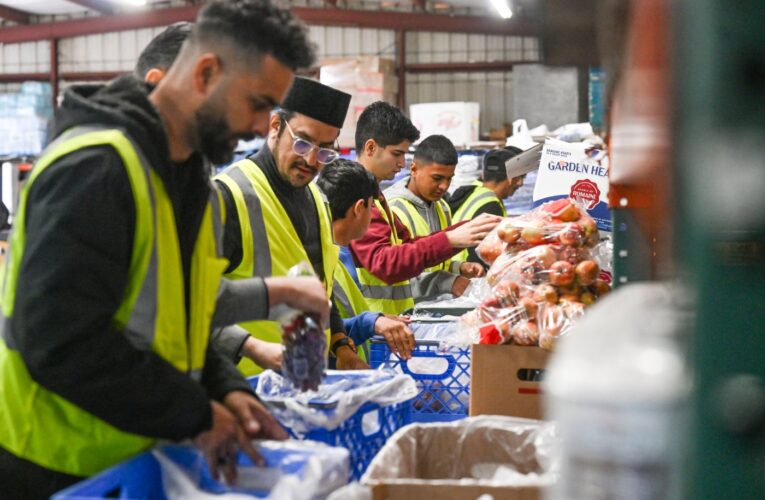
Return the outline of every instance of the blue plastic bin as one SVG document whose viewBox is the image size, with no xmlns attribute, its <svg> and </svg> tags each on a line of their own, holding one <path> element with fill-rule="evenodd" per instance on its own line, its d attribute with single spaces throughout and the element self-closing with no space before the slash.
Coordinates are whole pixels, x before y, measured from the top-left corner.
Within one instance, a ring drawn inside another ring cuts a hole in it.
<svg viewBox="0 0 765 500">
<path fill-rule="evenodd" d="M 431 322 L 412 322 L 411 326 L 417 340 L 417 346 L 413 353 L 413 359 L 421 360 L 430 359 L 440 365 L 437 370 L 419 373 L 410 369 L 409 363 L 392 353 L 383 337 L 375 336 L 370 341 L 370 367 L 377 369 L 389 369 L 409 375 L 415 380 L 420 392 L 412 403 L 412 422 L 436 422 L 457 420 L 468 416 L 470 388 L 470 349 L 453 348 L 441 349 L 435 334 L 454 327 L 455 323 Z"/>
<path fill-rule="evenodd" d="M 52 497 L 53 500 L 96 499 L 104 498 L 162 500 L 166 498 L 163 488 L 160 466 L 158 462 L 151 453 L 145 452 L 121 464 L 114 466 L 95 476 L 85 480 L 59 492 Z"/>
<path fill-rule="evenodd" d="M 112 498 L 150 500 L 166 500 L 163 484 L 160 464 L 151 452 L 145 452 L 125 462 L 110 468 L 99 474 L 74 485 L 54 495 L 52 500 L 75 500 Z M 213 479 L 203 455 L 196 449 L 188 446 L 174 445 L 165 445 L 160 448 L 165 455 L 186 471 L 193 471 L 197 487 L 215 495 L 228 492 L 245 493 L 257 498 L 267 497 L 270 491 L 247 489 L 227 486 Z M 301 475 L 307 463 L 309 457 L 316 453 L 310 450 L 282 450 L 260 449 L 268 467 L 278 467 L 282 473 Z M 240 452 L 237 459 L 239 465 L 246 466 L 254 465 L 248 456 Z"/>
<path fill-rule="evenodd" d="M 309 432 L 302 438 L 312 440 L 348 449 L 350 456 L 351 478 L 358 481 L 373 458 L 387 441 L 397 430 L 411 422 L 411 412 L 412 400 L 383 407 L 372 402 L 365 403 L 354 414 L 333 430 L 316 429 Z M 318 398 L 310 402 L 313 407 L 329 412 L 334 408 L 333 401 Z M 253 388 L 257 387 L 258 376 L 254 376 L 248 379 Z M 299 438 L 290 428 L 283 424 L 284 429 L 293 437 Z M 329 375 L 328 378 L 342 376 L 340 375 Z M 349 372 L 348 376 L 352 376 L 353 372 Z"/>
</svg>

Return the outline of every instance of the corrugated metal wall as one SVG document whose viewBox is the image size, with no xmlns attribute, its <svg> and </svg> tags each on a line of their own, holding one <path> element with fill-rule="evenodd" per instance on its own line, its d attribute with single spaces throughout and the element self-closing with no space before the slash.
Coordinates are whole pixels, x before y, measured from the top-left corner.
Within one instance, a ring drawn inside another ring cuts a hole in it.
<svg viewBox="0 0 765 500">
<path fill-rule="evenodd" d="M 513 120 L 512 72 L 470 72 L 462 73 L 408 74 L 406 81 L 406 105 L 424 102 L 455 101 L 478 101 L 481 106 L 480 126 L 482 134 Z M 428 32 L 407 33 L 406 46 L 407 63 L 434 63 L 489 62 L 497 61 L 532 62 L 540 60 L 539 44 L 537 38 L 468 34 Z"/>
<path fill-rule="evenodd" d="M 440 101 L 477 101 L 481 103 L 481 131 L 487 131 L 513 119 L 512 98 L 512 72 L 507 72 L 468 73 L 407 74 L 406 104 Z M 535 38 L 428 32 L 407 33 L 407 63 L 515 61 L 539 61 L 539 43 Z M 138 30 L 92 35 L 61 40 L 59 44 L 60 71 L 64 73 L 74 71 L 131 71 L 139 52 L 163 28 L 152 28 Z M 360 55 L 379 55 L 396 59 L 395 31 L 363 28 L 311 26 L 310 31 L 311 39 L 319 46 L 319 58 Z M 0 73 L 49 73 L 49 45 L 47 41 L 0 45 Z M 0 84 L 0 91 L 16 91 L 18 84 Z"/>
</svg>

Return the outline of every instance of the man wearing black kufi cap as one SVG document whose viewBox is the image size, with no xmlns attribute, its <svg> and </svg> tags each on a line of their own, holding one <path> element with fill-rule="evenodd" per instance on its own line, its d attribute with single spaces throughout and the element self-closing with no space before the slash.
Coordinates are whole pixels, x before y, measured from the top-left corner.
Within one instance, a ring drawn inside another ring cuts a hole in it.
<svg viewBox="0 0 765 500">
<path fill-rule="evenodd" d="M 283 102 L 282 109 L 271 117 L 266 147 L 255 155 L 232 165 L 215 179 L 221 189 L 227 213 L 224 234 L 225 256 L 230 262 L 226 275 L 234 279 L 255 276 L 285 276 L 290 268 L 303 261 L 311 262 L 315 272 L 324 281 L 331 299 L 335 266 L 340 265 L 337 248 L 333 241 L 331 215 L 320 191 L 312 181 L 324 166 L 339 157 L 334 147 L 347 112 L 351 96 L 313 80 L 297 77 Z M 340 316 L 333 304 L 330 320 L 330 353 L 336 357 L 338 369 L 369 368 L 356 354 L 354 345 L 346 335 Z M 277 322 L 259 321 L 240 325 L 258 338 L 272 342 L 281 342 L 281 331 Z M 238 366 L 247 376 L 257 373 L 260 369 L 248 359 L 243 359 Z"/>
</svg>

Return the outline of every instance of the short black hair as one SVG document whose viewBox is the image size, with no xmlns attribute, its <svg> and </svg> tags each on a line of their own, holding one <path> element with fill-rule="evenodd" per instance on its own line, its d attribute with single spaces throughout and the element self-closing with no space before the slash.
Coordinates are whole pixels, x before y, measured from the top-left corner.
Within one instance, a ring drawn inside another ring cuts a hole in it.
<svg viewBox="0 0 765 500">
<path fill-rule="evenodd" d="M 146 75 L 150 70 L 155 68 L 163 70 L 167 70 L 172 64 L 176 58 L 183 44 L 191 34 L 192 28 L 192 23 L 186 22 L 179 22 L 169 26 L 150 41 L 139 56 L 134 70 L 136 77 L 142 80 L 145 79 Z"/>
<path fill-rule="evenodd" d="M 458 162 L 458 154 L 452 142 L 446 137 L 442 135 L 431 135 L 426 138 L 417 145 L 414 154 L 414 160 L 422 166 L 434 163 L 446 165 L 456 165 Z"/>
<path fill-rule="evenodd" d="M 413 143 L 420 137 L 420 133 L 417 129 L 401 110 L 383 101 L 377 101 L 366 107 L 359 117 L 356 126 L 355 141 L 357 153 L 362 151 L 367 140 L 372 139 L 382 147 L 398 144 L 405 140 Z"/>
<path fill-rule="evenodd" d="M 507 178 L 507 172 L 505 164 L 509 159 L 524 152 L 520 149 L 512 146 L 508 146 L 503 149 L 489 151 L 484 156 L 482 162 L 482 169 L 483 181 L 487 182 L 504 182 Z"/>
<path fill-rule="evenodd" d="M 379 197 L 379 187 L 375 177 L 360 164 L 354 161 L 340 158 L 322 168 L 317 183 L 328 199 L 333 221 L 344 218 L 348 209 L 359 200 L 363 200 L 366 206 L 369 199 Z"/>
<path fill-rule="evenodd" d="M 285 66 L 293 70 L 310 67 L 315 59 L 315 46 L 309 39 L 307 27 L 292 15 L 290 11 L 273 5 L 270 0 L 212 0 L 201 9 L 191 35 L 192 42 L 203 45 L 207 44 L 214 45 L 225 42 L 235 51 L 238 60 L 260 59 L 268 53 Z"/>
</svg>

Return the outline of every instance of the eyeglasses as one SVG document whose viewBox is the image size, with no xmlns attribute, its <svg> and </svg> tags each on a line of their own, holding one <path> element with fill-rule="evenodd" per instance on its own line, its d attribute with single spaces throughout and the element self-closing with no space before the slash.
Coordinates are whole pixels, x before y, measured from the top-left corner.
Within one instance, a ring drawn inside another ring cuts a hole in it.
<svg viewBox="0 0 765 500">
<path fill-rule="evenodd" d="M 307 140 L 295 135 L 286 119 L 285 124 L 293 140 L 293 151 L 299 156 L 304 157 L 310 154 L 315 149 L 317 150 L 316 157 L 317 162 L 324 165 L 330 164 L 339 157 L 339 153 L 332 149 L 319 147 Z"/>
</svg>

